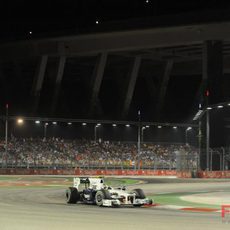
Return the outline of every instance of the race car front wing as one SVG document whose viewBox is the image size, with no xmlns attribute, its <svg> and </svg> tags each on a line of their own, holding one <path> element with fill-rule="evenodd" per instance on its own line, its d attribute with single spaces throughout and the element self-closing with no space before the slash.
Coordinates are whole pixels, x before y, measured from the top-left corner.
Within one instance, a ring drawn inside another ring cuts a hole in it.
<svg viewBox="0 0 230 230">
<path fill-rule="evenodd" d="M 147 198 L 143 199 L 135 198 L 137 199 L 134 199 L 132 203 L 130 202 L 122 202 L 118 199 L 103 199 L 103 203 L 102 206 L 113 207 L 113 206 L 130 205 L 139 206 L 152 204 L 152 200 Z"/>
</svg>

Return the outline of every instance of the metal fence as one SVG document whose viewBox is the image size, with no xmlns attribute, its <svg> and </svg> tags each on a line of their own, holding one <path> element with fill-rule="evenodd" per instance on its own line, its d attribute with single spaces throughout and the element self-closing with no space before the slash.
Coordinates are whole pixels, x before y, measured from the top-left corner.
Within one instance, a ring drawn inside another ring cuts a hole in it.
<svg viewBox="0 0 230 230">
<path fill-rule="evenodd" d="M 202 149 L 201 152 L 201 161 L 203 166 L 202 169 L 208 171 L 222 171 L 229 170 L 230 158 L 230 147 L 222 147 L 218 148 L 209 148 L 208 156 L 206 149 Z"/>
</svg>

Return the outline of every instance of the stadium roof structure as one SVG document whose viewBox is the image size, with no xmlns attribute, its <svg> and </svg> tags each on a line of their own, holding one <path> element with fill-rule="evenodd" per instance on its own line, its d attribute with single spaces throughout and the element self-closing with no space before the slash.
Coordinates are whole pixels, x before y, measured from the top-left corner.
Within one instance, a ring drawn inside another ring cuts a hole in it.
<svg viewBox="0 0 230 230">
<path fill-rule="evenodd" d="M 142 119 L 146 121 L 169 122 L 186 122 L 191 121 L 198 108 L 198 104 L 205 104 L 205 97 L 204 93 L 207 87 L 210 91 L 210 101 L 216 103 L 230 97 L 228 86 L 230 78 L 230 21 L 224 21 L 218 22 L 190 24 L 184 25 L 135 28 L 110 31 L 99 31 L 83 34 L 5 42 L 0 43 L 0 97 L 8 103 L 12 115 L 64 117 L 71 117 L 88 119 L 129 120 L 137 120 L 137 111 L 141 110 Z"/>
</svg>

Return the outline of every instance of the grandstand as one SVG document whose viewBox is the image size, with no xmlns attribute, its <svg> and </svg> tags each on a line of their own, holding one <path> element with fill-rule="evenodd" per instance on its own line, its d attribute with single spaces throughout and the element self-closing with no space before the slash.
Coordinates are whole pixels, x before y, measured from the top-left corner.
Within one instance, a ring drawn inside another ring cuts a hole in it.
<svg viewBox="0 0 230 230">
<path fill-rule="evenodd" d="M 139 157 L 136 143 L 113 142 L 107 141 L 98 142 L 83 140 L 65 140 L 57 138 L 43 139 L 35 139 L 31 138 L 23 139 L 19 139 L 13 138 L 8 144 L 8 152 L 6 156 L 4 147 L 1 150 L 0 162 L 3 167 L 16 168 L 39 169 L 43 168 L 54 169 L 82 168 L 93 169 L 138 169 L 138 160 L 140 160 L 140 169 L 165 170 L 189 170 L 197 170 L 197 161 L 198 153 L 196 149 L 188 145 L 177 145 L 145 143 L 141 144 L 141 151 Z"/>
</svg>

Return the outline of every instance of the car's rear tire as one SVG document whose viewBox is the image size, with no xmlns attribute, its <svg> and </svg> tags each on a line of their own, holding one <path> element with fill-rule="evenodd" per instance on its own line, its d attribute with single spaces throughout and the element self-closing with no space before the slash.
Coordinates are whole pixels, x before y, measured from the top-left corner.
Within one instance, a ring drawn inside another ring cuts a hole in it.
<svg viewBox="0 0 230 230">
<path fill-rule="evenodd" d="M 98 206 L 102 206 L 103 204 L 103 199 L 111 199 L 111 195 L 110 195 L 109 191 L 103 189 L 98 191 L 97 190 L 95 197 L 95 201 Z"/>
<path fill-rule="evenodd" d="M 74 187 L 69 187 L 66 191 L 66 202 L 70 204 L 74 204 L 78 202 L 80 199 L 80 194 L 76 188 Z"/>
</svg>

